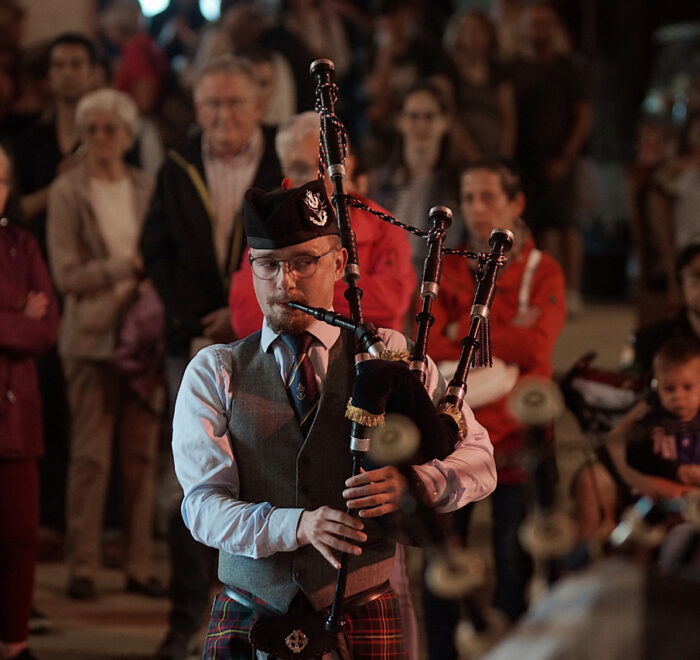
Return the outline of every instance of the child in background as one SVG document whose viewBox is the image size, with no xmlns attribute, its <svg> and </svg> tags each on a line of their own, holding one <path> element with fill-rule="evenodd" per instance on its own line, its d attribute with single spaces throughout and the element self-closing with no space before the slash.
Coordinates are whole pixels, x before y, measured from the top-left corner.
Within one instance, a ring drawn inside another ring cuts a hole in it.
<svg viewBox="0 0 700 660">
<path fill-rule="evenodd" d="M 690 338 L 675 338 L 664 343 L 654 357 L 653 366 L 658 402 L 640 402 L 611 431 L 606 441 L 611 457 L 621 477 L 632 488 L 652 497 L 675 497 L 681 495 L 690 488 L 700 486 L 700 342 Z"/>
<path fill-rule="evenodd" d="M 576 477 L 574 490 L 577 502 L 577 515 L 581 538 L 590 538 L 603 529 L 610 531 L 617 521 L 619 511 L 626 504 L 631 503 L 637 494 L 658 498 L 680 497 L 690 490 L 700 487 L 700 342 L 690 337 L 678 337 L 669 340 L 660 347 L 653 360 L 653 368 L 656 385 L 656 395 L 639 402 L 615 425 L 606 438 L 606 448 L 611 462 L 604 466 L 602 462 L 586 466 Z"/>
</svg>

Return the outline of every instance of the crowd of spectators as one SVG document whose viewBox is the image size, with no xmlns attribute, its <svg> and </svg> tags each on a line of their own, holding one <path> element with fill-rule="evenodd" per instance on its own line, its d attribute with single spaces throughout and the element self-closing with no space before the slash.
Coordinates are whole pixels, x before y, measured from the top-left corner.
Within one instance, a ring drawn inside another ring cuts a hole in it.
<svg viewBox="0 0 700 660">
<path fill-rule="evenodd" d="M 503 219 L 516 235 L 515 263 L 503 278 L 513 303 L 492 319 L 496 357 L 521 369 L 550 376 L 552 346 L 566 318 L 580 313 L 584 248 L 577 210 L 582 158 L 591 131 L 593 108 L 584 69 L 562 18 L 551 2 L 493 1 L 491 13 L 441 2 L 381 0 L 377 3 L 222 0 L 219 21 L 205 21 L 197 2 L 171 1 L 167 9 L 147 22 L 137 0 L 101 2 L 97 37 L 70 32 L 28 49 L 22 49 L 23 8 L 14 0 L 0 1 L 0 191 L 13 178 L 12 232 L 0 223 L 0 241 L 18 241 L 29 265 L 11 300 L 0 291 L 0 314 L 37 331 L 20 347 L 0 341 L 0 370 L 13 350 L 37 384 L 25 403 L 34 411 L 41 392 L 43 426 L 52 430 L 41 469 L 41 525 L 65 537 L 69 597 L 88 600 L 99 594 L 100 532 L 114 515 L 123 525 L 125 589 L 148 597 L 166 594 L 150 567 L 159 436 L 167 448 L 168 422 L 185 366 L 199 347 L 244 336 L 260 327 L 241 220 L 241 204 L 246 188 L 279 188 L 284 176 L 296 187 L 317 176 L 319 126 L 309 65 L 315 58 L 333 59 L 339 91 L 338 112 L 349 133 L 347 188 L 369 206 L 426 231 L 430 207 L 443 204 L 455 211 L 447 245 L 485 249 L 493 219 Z M 640 293 L 662 291 L 667 301 L 678 303 L 696 274 L 676 276 L 674 255 L 696 235 L 700 163 L 700 119 L 691 117 L 676 149 L 666 126 L 646 120 L 640 124 L 637 162 L 629 170 L 631 216 L 640 262 Z M 368 319 L 381 326 L 412 331 L 425 242 L 379 221 L 364 210 L 352 209 Z M 172 572 L 170 630 L 158 654 L 162 660 L 187 657 L 209 600 L 212 553 L 192 539 L 180 518 L 180 489 L 171 473 L 163 482 Z M 437 309 L 436 361 L 455 360 L 472 292 L 470 274 L 460 262 L 445 269 L 446 298 Z M 506 521 L 494 535 L 495 544 L 510 544 L 522 515 L 522 479 L 517 475 L 496 491 Z M 7 657 L 31 658 L 25 644 L 33 565 L 24 570 L 22 617 L 0 640 Z M 484 412 L 505 474 L 509 471 L 507 413 L 501 396 Z M 495 599 L 513 619 L 524 609 L 525 566 Z M 30 475 L 42 450 L 38 441 L 19 456 Z M 9 444 L 0 425 L 0 470 L 9 475 Z M 63 318 L 56 348 L 51 340 L 57 304 Z M 336 290 L 335 310 L 346 310 L 341 287 Z M 59 302 L 45 286 L 47 264 Z M 505 574 L 512 557 L 497 557 Z M 122 498 L 116 506 L 108 495 L 112 489 Z M 120 460 L 112 466 L 113 444 Z"/>
</svg>

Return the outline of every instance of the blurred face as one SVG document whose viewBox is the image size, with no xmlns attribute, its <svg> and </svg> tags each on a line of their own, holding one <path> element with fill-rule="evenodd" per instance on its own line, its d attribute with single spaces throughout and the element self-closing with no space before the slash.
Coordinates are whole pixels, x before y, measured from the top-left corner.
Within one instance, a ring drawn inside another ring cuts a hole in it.
<svg viewBox="0 0 700 660">
<path fill-rule="evenodd" d="M 10 163 L 8 158 L 4 152 L 0 149 L 0 214 L 2 214 L 5 208 L 10 190 L 10 178 L 11 174 L 10 169 Z"/>
<path fill-rule="evenodd" d="M 316 178 L 318 171 L 319 145 L 319 139 L 318 134 L 308 134 L 295 143 L 288 153 L 282 155 L 281 160 L 281 164 L 284 176 L 288 177 L 291 181 L 294 187 L 300 186 Z"/>
<path fill-rule="evenodd" d="M 257 83 L 259 96 L 263 107 L 266 107 L 274 92 L 275 86 L 274 70 L 271 62 L 258 62 L 253 64 L 253 71 Z"/>
<path fill-rule="evenodd" d="M 87 148 L 90 159 L 94 162 L 107 164 L 122 161 L 125 154 L 132 142 L 132 137 L 122 122 L 115 116 L 109 113 L 91 113 L 86 117 L 82 140 Z"/>
<path fill-rule="evenodd" d="M 404 140 L 404 144 L 436 148 L 439 144 L 448 129 L 448 122 L 437 100 L 432 94 L 426 91 L 417 91 L 407 97 L 398 120 L 398 128 Z"/>
<path fill-rule="evenodd" d="M 460 188 L 461 210 L 474 244 L 481 244 L 488 245 L 488 240 L 492 230 L 498 228 L 512 230 L 515 222 L 520 216 L 524 207 L 524 196 L 520 193 L 516 195 L 514 199 L 509 199 L 504 190 L 499 174 L 485 169 L 469 170 L 462 178 Z"/>
<path fill-rule="evenodd" d="M 83 46 L 75 44 L 59 44 L 52 49 L 49 60 L 49 71 L 48 80 L 51 91 L 57 100 L 70 103 L 75 103 L 86 93 L 93 88 L 93 66 L 90 61 L 89 54 Z"/>
<path fill-rule="evenodd" d="M 541 5 L 536 5 L 527 7 L 523 10 L 523 32 L 524 36 L 531 45 L 537 52 L 548 51 L 553 44 L 557 28 L 557 17 L 551 8 Z"/>
<path fill-rule="evenodd" d="M 681 283 L 683 299 L 689 310 L 695 315 L 700 317 L 700 254 L 697 254 L 683 269 L 681 273 Z"/>
<path fill-rule="evenodd" d="M 491 45 L 489 33 L 480 18 L 469 15 L 462 19 L 458 33 L 455 48 L 458 53 L 475 54 L 483 55 L 487 54 Z"/>
<path fill-rule="evenodd" d="M 665 410 L 677 417 L 682 421 L 689 421 L 693 419 L 700 408 L 700 358 L 696 358 L 683 365 L 679 365 L 655 370 L 657 381 L 657 391 L 662 405 Z"/>
<path fill-rule="evenodd" d="M 197 120 L 203 130 L 205 138 L 216 156 L 230 157 L 238 153 L 249 140 L 260 120 L 262 112 L 262 106 L 256 85 L 244 74 L 233 74 L 225 72 L 216 72 L 205 76 L 199 83 L 195 91 L 195 109 Z"/>
<path fill-rule="evenodd" d="M 307 134 L 295 143 L 290 152 L 281 156 L 281 164 L 283 175 L 291 180 L 292 186 L 297 187 L 317 178 L 318 174 L 319 144 L 318 134 Z M 346 160 L 346 177 L 348 186 L 352 187 L 353 161 L 352 154 L 348 153 Z M 330 199 L 334 191 L 333 184 L 327 174 L 324 178 L 324 185 Z"/>
<path fill-rule="evenodd" d="M 316 307 L 330 308 L 333 300 L 334 285 L 342 276 L 347 257 L 345 250 L 341 248 L 323 256 L 318 261 L 315 273 L 310 277 L 298 279 L 294 272 L 290 272 L 287 264 L 282 264 L 276 277 L 270 280 L 264 280 L 253 275 L 254 287 L 258 303 L 269 325 L 277 332 L 296 334 L 303 332 L 313 320 L 311 316 L 299 311 L 288 308 L 284 303 L 294 301 Z M 273 250 L 250 249 L 250 258 L 269 257 L 273 259 L 290 259 L 305 255 L 317 257 L 337 245 L 337 240 L 330 236 L 323 236 L 302 243 Z"/>
</svg>

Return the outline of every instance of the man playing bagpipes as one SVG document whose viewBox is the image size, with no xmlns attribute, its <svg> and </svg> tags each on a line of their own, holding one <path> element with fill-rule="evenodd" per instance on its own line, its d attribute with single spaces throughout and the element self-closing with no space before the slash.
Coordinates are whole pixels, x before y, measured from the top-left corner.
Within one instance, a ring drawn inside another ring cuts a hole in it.
<svg viewBox="0 0 700 660">
<path fill-rule="evenodd" d="M 398 604 L 388 583 L 396 545 L 387 524 L 406 490 L 417 489 L 425 503 L 444 513 L 490 495 L 497 481 L 489 436 L 465 403 L 462 409 L 461 429 L 451 454 L 401 470 L 389 465 L 352 476 L 348 442 L 351 426 L 345 414 L 349 397 L 354 410 L 372 416 L 364 407 L 365 391 L 358 391 L 358 381 L 381 391 L 386 371 L 396 383 L 402 376 L 399 364 L 377 359 L 364 361 L 356 379 L 352 361 L 355 350 L 353 336 L 287 306 L 288 301 L 330 309 L 335 281 L 341 278 L 348 254 L 339 241 L 336 218 L 321 182 L 314 181 L 297 188 L 266 193 L 252 188 L 245 196 L 244 215 L 256 296 L 265 319 L 261 330 L 233 344 L 208 347 L 197 354 L 188 367 L 181 386 L 174 415 L 173 448 L 177 476 L 184 490 L 182 517 L 196 539 L 220 550 L 219 576 L 224 588 L 215 598 L 203 658 L 248 658 L 252 646 L 276 657 L 314 657 L 330 649 L 327 645 L 314 648 L 314 639 L 298 621 L 327 607 L 332 602 L 340 553 L 351 554 L 345 591 L 344 624 L 333 645 L 341 658 L 405 658 Z M 433 362 L 429 360 L 424 387 L 407 369 L 401 392 L 410 390 L 418 428 L 438 428 L 425 424 L 445 386 Z M 407 341 L 399 332 L 379 329 L 378 333 L 389 351 L 406 351 Z"/>
</svg>

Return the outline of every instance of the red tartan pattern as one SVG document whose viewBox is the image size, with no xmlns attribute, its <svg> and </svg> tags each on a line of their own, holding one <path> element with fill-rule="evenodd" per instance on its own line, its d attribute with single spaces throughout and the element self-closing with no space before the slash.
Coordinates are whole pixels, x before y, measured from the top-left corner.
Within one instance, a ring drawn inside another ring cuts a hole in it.
<svg viewBox="0 0 700 660">
<path fill-rule="evenodd" d="M 405 649 L 401 625 L 398 597 L 392 589 L 379 598 L 345 615 L 346 627 L 346 634 L 354 660 L 406 660 L 407 656 Z M 209 625 L 203 648 L 202 660 L 248 660 L 251 656 L 250 648 L 247 643 L 248 631 L 255 616 L 254 612 L 244 607 L 223 594 L 218 594 L 214 601 Z"/>
</svg>

